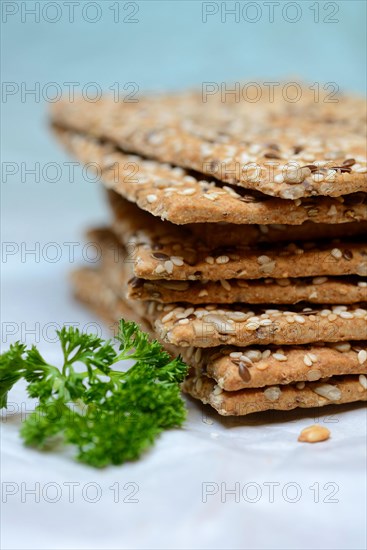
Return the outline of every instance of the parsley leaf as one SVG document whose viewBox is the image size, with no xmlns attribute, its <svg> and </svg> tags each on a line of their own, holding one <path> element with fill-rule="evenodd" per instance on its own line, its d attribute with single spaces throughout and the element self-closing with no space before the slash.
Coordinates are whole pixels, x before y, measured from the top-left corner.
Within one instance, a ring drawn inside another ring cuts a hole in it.
<svg viewBox="0 0 367 550">
<path fill-rule="evenodd" d="M 163 430 L 183 425 L 187 412 L 178 387 L 187 373 L 187 367 L 180 358 L 173 359 L 156 340 L 151 341 L 136 323 L 120 320 L 117 337 L 118 351 L 110 342 L 93 335 L 83 333 L 72 327 L 57 332 L 63 353 L 64 362 L 61 370 L 47 363 L 34 345 L 28 349 L 18 342 L 10 346 L 9 350 L 0 356 L 0 408 L 6 407 L 8 391 L 23 377 L 28 383 L 27 389 L 29 396 L 38 399 L 37 407 L 26 419 L 21 429 L 21 434 L 26 444 L 41 449 L 51 449 L 57 444 L 71 444 L 76 447 L 79 460 L 92 466 L 101 467 L 136 459 L 153 444 L 155 439 Z M 136 361 L 128 371 L 123 372 L 114 368 L 118 363 L 127 359 Z"/>
</svg>

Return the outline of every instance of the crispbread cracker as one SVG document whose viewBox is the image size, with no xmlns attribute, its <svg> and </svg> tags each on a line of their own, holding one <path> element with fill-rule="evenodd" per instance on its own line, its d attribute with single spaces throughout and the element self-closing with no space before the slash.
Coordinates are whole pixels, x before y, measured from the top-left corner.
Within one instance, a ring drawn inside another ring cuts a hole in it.
<svg viewBox="0 0 367 550">
<path fill-rule="evenodd" d="M 272 386 L 260 389 L 246 389 L 234 392 L 229 392 L 221 390 L 212 379 L 205 376 L 187 378 L 183 384 L 183 390 L 206 404 L 210 404 L 220 414 L 224 416 L 240 416 L 268 410 L 291 410 L 299 407 L 304 408 L 320 407 L 331 404 L 341 404 L 367 400 L 367 390 L 364 385 L 366 377 L 361 381 L 358 375 L 352 376 L 337 376 L 329 378 L 326 382 L 307 382 L 301 389 L 295 384 L 283 386 Z"/>
<path fill-rule="evenodd" d="M 251 245 L 262 243 L 277 243 L 289 241 L 291 235 L 292 241 L 332 240 L 338 238 L 344 239 L 363 236 L 367 235 L 367 222 L 362 221 L 343 224 L 322 224 L 310 222 L 306 222 L 301 225 L 295 225 L 291 226 L 283 224 L 261 225 L 254 225 L 216 224 L 206 223 L 190 224 L 186 226 L 195 236 L 211 247 Z"/>
<path fill-rule="evenodd" d="M 149 301 L 146 305 L 146 317 L 151 320 L 154 328 L 162 341 L 182 347 L 197 347 L 208 348 L 223 345 L 247 346 L 272 344 L 277 345 L 292 345 L 316 342 L 335 342 L 349 340 L 367 340 L 367 309 L 358 304 L 349 306 L 330 306 L 330 310 L 316 305 L 313 309 L 293 306 L 276 309 L 256 306 L 251 309 L 246 305 L 221 306 L 211 305 L 195 306 L 175 304 L 165 305 Z"/>
<path fill-rule="evenodd" d="M 108 228 L 102 228 L 88 231 L 88 240 L 98 245 L 101 258 L 101 269 L 105 278 L 116 293 L 123 297 L 127 294 L 128 299 L 148 301 L 152 300 L 164 303 L 184 302 L 192 304 L 213 303 L 223 304 L 241 302 L 251 304 L 293 304 L 303 301 L 317 304 L 348 304 L 361 302 L 367 299 L 367 282 L 355 277 L 346 277 L 334 278 L 322 277 L 291 279 L 266 279 L 250 280 L 238 279 L 215 281 L 184 281 L 146 280 L 133 277 L 133 263 L 125 260 L 129 257 L 127 252 Z"/>
<path fill-rule="evenodd" d="M 360 342 L 340 342 L 333 344 L 314 344 L 299 346 L 285 346 L 280 349 L 272 346 L 268 347 L 237 348 L 228 346 L 203 350 L 199 348 L 176 348 L 176 353 L 180 353 L 186 363 L 196 369 L 196 375 L 205 374 L 214 379 L 219 387 L 227 391 L 236 391 L 246 388 L 256 388 L 275 385 L 283 385 L 295 382 L 303 382 L 316 381 L 331 376 L 340 375 L 367 374 L 367 360 L 364 352 L 367 348 L 367 341 Z"/>
<path fill-rule="evenodd" d="M 278 309 L 267 309 L 258 307 L 251 309 L 243 305 L 219 308 L 214 305 L 196 306 L 173 304 L 165 305 L 154 302 L 143 302 L 135 301 L 134 310 L 151 324 L 159 339 L 166 344 L 172 344 L 179 347 L 189 347 L 210 348 L 222 345 L 247 346 L 272 344 L 277 345 L 293 345 L 317 342 L 336 342 L 360 340 L 367 340 L 367 309 L 358 306 L 330 306 L 330 309 L 323 309 L 321 305 L 314 309 L 292 306 L 292 310 Z M 111 308 L 121 300 L 111 288 L 100 282 L 104 290 L 98 298 L 105 304 L 111 303 Z M 85 270 L 73 276 L 83 279 Z M 95 278 L 101 279 L 101 275 L 95 274 Z"/>
<path fill-rule="evenodd" d="M 364 281 L 358 281 L 358 279 L 317 277 L 310 279 L 305 278 L 293 279 L 267 279 L 251 280 L 237 279 L 205 282 L 197 281 L 185 281 L 145 280 L 134 277 L 128 281 L 128 298 L 148 301 L 152 300 L 164 303 L 184 302 L 195 305 L 206 303 L 228 304 L 233 303 L 262 304 L 295 304 L 301 302 L 307 302 L 311 304 L 351 304 L 367 300 L 367 286 Z M 109 267 L 118 275 L 119 268 L 116 264 Z"/>
<path fill-rule="evenodd" d="M 359 242 L 312 243 L 294 244 L 269 248 L 251 248 L 241 247 L 213 249 L 191 245 L 187 242 L 162 245 L 150 241 L 149 232 L 140 231 L 137 235 L 131 234 L 125 245 L 134 250 L 131 255 L 131 259 L 134 263 L 134 276 L 145 279 L 190 280 L 260 279 L 268 276 L 277 279 L 303 277 L 357 275 L 367 277 L 367 245 Z"/>
<path fill-rule="evenodd" d="M 68 150 L 84 163 L 98 163 L 100 176 L 105 185 L 152 214 L 177 224 L 194 224 L 202 222 L 216 223 L 221 222 L 236 224 L 280 224 L 286 220 L 288 225 L 298 225 L 310 220 L 315 223 L 336 224 L 357 221 L 367 220 L 366 193 L 357 193 L 336 198 L 328 197 L 306 198 L 295 201 L 269 197 L 263 194 L 223 185 L 215 181 L 206 180 L 197 175 L 176 167 L 126 154 L 115 149 L 111 144 L 101 143 L 89 137 L 58 129 L 57 134 Z"/>
<path fill-rule="evenodd" d="M 181 354 L 186 363 L 194 368 L 197 377 L 205 373 L 216 381 L 218 386 L 228 391 L 235 391 L 246 388 L 270 386 L 276 384 L 284 385 L 292 382 L 313 381 L 333 375 L 362 374 L 366 372 L 367 362 L 363 352 L 367 345 L 366 341 L 358 342 L 339 342 L 334 344 L 298 346 L 286 346 L 280 350 L 274 347 L 246 348 L 225 347 L 209 349 L 191 348 L 184 348 L 168 345 L 168 350 L 174 355 Z M 80 269 L 72 274 L 75 295 L 82 301 L 94 309 L 112 325 L 122 317 L 139 322 L 152 335 L 151 324 L 144 315 L 144 307 L 134 309 L 129 301 L 116 295 L 106 284 L 99 271 L 90 269 Z"/>
<path fill-rule="evenodd" d="M 242 101 L 235 102 L 231 97 L 222 102 L 219 94 L 204 101 L 201 93 L 188 93 L 141 98 L 135 103 L 115 102 L 112 96 L 107 96 L 92 104 L 81 97 L 70 103 L 65 99 L 52 105 L 52 120 L 60 127 L 88 134 L 111 142 L 123 149 L 213 176 L 224 181 L 285 199 L 296 199 L 304 196 L 319 195 L 339 196 L 359 191 L 366 191 L 365 124 L 365 103 L 363 99 L 341 96 L 333 103 L 321 99 L 317 100 L 312 92 L 305 87 L 301 91 L 302 100 L 293 102 L 278 98 L 275 102 L 261 100 L 256 102 Z"/>
<path fill-rule="evenodd" d="M 178 227 L 168 221 L 160 221 L 154 218 L 147 212 L 143 211 L 132 204 L 114 191 L 110 190 L 106 194 L 117 226 L 120 221 L 129 216 L 136 221 L 135 227 L 149 227 L 155 230 L 160 237 L 176 235 L 178 240 L 185 240 L 194 236 L 201 241 L 213 247 L 230 245 L 250 245 L 260 243 L 274 243 L 288 241 L 291 233 L 293 241 L 317 240 L 365 236 L 367 232 L 367 222 L 361 221 L 356 222 L 328 224 L 322 223 L 306 222 L 301 225 L 286 225 L 282 223 L 266 225 L 251 225 L 245 224 L 241 225 L 225 223 L 192 223 Z M 349 204 L 352 197 L 361 205 L 367 197 L 360 198 L 360 194 L 356 194 L 337 199 L 343 201 L 345 214 L 349 217 Z"/>
<path fill-rule="evenodd" d="M 266 277 L 280 278 L 331 275 L 336 276 L 345 275 L 367 275 L 367 244 L 361 240 L 329 241 L 280 244 L 276 246 L 262 243 L 257 246 L 227 247 L 211 248 L 204 244 L 201 240 L 179 227 L 159 220 L 126 201 L 121 201 L 118 206 L 119 210 L 112 227 L 116 235 L 129 251 L 126 261 L 133 262 L 135 276 L 146 279 L 193 280 L 251 279 L 258 279 Z"/>
</svg>

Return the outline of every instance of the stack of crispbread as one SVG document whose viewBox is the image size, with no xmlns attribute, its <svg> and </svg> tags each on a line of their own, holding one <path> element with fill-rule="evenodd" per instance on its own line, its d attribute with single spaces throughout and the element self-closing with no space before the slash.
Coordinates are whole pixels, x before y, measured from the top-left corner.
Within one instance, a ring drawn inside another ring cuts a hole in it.
<svg viewBox="0 0 367 550">
<path fill-rule="evenodd" d="M 273 102 L 222 102 L 220 97 L 203 98 L 199 92 L 144 98 L 133 104 L 116 103 L 110 97 L 93 104 L 83 100 L 54 104 L 53 125 L 58 137 L 82 163 L 96 165 L 106 187 L 112 214 L 111 227 L 89 231 L 89 239 L 101 246 L 102 258 L 98 269 L 81 269 L 72 276 L 76 295 L 107 319 L 131 318 L 140 322 L 173 353 L 178 354 L 192 367 L 182 389 L 225 415 L 242 415 L 258 411 L 347 403 L 367 399 L 367 175 L 365 141 L 365 101 L 341 95 L 336 103 L 330 103 L 303 87 L 301 99 L 295 103 L 278 98 Z"/>
</svg>

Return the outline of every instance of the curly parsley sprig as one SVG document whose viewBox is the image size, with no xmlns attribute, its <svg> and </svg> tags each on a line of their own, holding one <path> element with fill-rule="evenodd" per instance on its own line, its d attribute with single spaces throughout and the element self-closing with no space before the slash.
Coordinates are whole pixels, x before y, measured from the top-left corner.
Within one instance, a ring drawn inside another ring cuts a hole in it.
<svg viewBox="0 0 367 550">
<path fill-rule="evenodd" d="M 151 341 L 136 323 L 121 320 L 117 334 L 118 350 L 110 342 L 93 335 L 83 333 L 72 327 L 57 331 L 63 353 L 64 362 L 61 370 L 47 362 L 34 345 L 30 349 L 18 342 L 11 345 L 8 351 L 0 355 L 0 408 L 6 408 L 8 393 L 18 380 L 25 379 L 29 396 L 38 400 L 36 408 L 23 423 L 21 434 L 26 444 L 41 449 L 48 449 L 59 443 L 74 445 L 77 449 L 77 459 L 92 466 L 101 467 L 136 459 L 153 444 L 156 437 L 165 429 L 181 426 L 186 416 L 186 411 L 179 387 L 187 372 L 187 367 L 180 358 L 172 359 L 156 339 Z M 136 361 L 129 370 L 122 372 L 114 368 L 117 363 L 127 359 Z M 80 364 L 86 366 L 81 373 Z"/>
</svg>

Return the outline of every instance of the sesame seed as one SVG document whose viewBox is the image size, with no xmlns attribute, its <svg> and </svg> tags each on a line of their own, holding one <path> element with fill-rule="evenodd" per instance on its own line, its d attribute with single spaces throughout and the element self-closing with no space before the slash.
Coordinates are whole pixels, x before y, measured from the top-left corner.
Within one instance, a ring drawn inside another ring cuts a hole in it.
<svg viewBox="0 0 367 550">
<path fill-rule="evenodd" d="M 182 176 L 184 173 L 183 169 L 179 167 L 175 167 L 172 169 L 172 173 L 177 176 Z"/>
<path fill-rule="evenodd" d="M 333 345 L 334 349 L 335 349 L 338 351 L 343 353 L 348 352 L 351 350 L 351 344 L 346 342 L 347 343 L 338 343 Z"/>
<path fill-rule="evenodd" d="M 190 307 L 188 308 L 183 311 L 183 315 L 186 317 L 187 317 L 194 313 L 195 310 L 194 307 Z"/>
<path fill-rule="evenodd" d="M 162 274 L 165 270 L 163 266 L 162 265 L 158 265 L 154 270 L 154 273 L 158 274 Z"/>
<path fill-rule="evenodd" d="M 215 261 L 218 264 L 224 264 L 228 263 L 230 259 L 229 258 L 228 256 L 223 255 L 218 257 L 217 257 Z"/>
<path fill-rule="evenodd" d="M 313 284 L 315 285 L 319 285 L 323 284 L 328 281 L 328 277 L 314 277 L 312 281 Z"/>
<path fill-rule="evenodd" d="M 335 259 L 341 259 L 343 255 L 341 250 L 337 248 L 333 248 L 335 249 L 332 249 L 331 254 Z"/>
<path fill-rule="evenodd" d="M 245 357 L 246 356 L 252 361 L 257 362 L 261 360 L 262 358 L 262 354 L 260 350 L 249 350 L 244 353 Z"/>
<path fill-rule="evenodd" d="M 271 350 L 267 349 L 262 352 L 262 359 L 266 359 L 270 357 L 271 353 Z"/>
<path fill-rule="evenodd" d="M 185 189 L 181 192 L 179 194 L 187 196 L 195 194 L 196 190 L 195 188 L 189 188 Z"/>
<path fill-rule="evenodd" d="M 295 321 L 301 324 L 304 324 L 305 322 L 305 321 L 304 317 L 303 317 L 299 315 L 295 315 L 294 318 Z"/>
<path fill-rule="evenodd" d="M 253 331 L 257 330 L 260 326 L 260 324 L 256 322 L 250 322 L 245 325 L 245 329 L 250 330 L 248 331 Z"/>
<path fill-rule="evenodd" d="M 159 145 L 164 141 L 164 137 L 161 135 L 157 134 L 153 134 L 149 136 L 148 141 L 150 144 Z"/>
<path fill-rule="evenodd" d="M 353 259 L 353 255 L 352 251 L 351 251 L 347 249 L 343 251 L 343 256 L 345 259 L 349 261 Z"/>
<path fill-rule="evenodd" d="M 150 255 L 155 259 L 160 260 L 168 260 L 169 258 L 170 257 L 166 254 L 159 252 L 155 252 Z"/>
<path fill-rule="evenodd" d="M 357 283 L 357 286 L 362 288 L 366 288 L 367 286 L 367 282 L 363 281 L 361 281 Z"/>
<path fill-rule="evenodd" d="M 168 274 L 172 274 L 173 273 L 174 265 L 171 260 L 169 260 L 164 262 L 164 267 Z"/>
<path fill-rule="evenodd" d="M 270 274 L 274 269 L 276 264 L 275 261 L 271 261 L 273 262 L 270 262 L 260 266 L 260 271 L 266 274 Z"/>
<path fill-rule="evenodd" d="M 278 361 L 287 361 L 287 356 L 281 353 L 273 353 L 272 355 L 274 359 L 276 359 Z"/>
<path fill-rule="evenodd" d="M 181 319 L 178 322 L 179 325 L 184 325 L 189 324 L 189 319 L 185 318 Z"/>
<path fill-rule="evenodd" d="M 365 375 L 361 374 L 359 377 L 359 382 L 362 387 L 366 390 L 367 390 L 367 379 Z"/>
<path fill-rule="evenodd" d="M 246 321 L 244 320 L 248 319 L 248 314 L 238 311 L 234 311 L 232 312 L 228 312 L 227 315 L 231 320 L 238 321 Z"/>
<path fill-rule="evenodd" d="M 217 199 L 218 195 L 214 193 L 208 194 L 209 193 L 204 193 L 203 196 L 204 197 L 209 200 L 214 201 Z"/>
<path fill-rule="evenodd" d="M 326 176 L 325 175 L 325 180 L 328 182 L 334 182 L 336 178 L 337 172 L 338 171 L 334 170 L 330 169 L 332 170 L 328 170 Z"/>
<path fill-rule="evenodd" d="M 224 190 L 231 196 L 235 198 L 239 198 L 242 196 L 237 193 L 231 188 L 227 186 L 223 186 L 223 190 Z"/>
<path fill-rule="evenodd" d="M 205 258 L 205 262 L 211 265 L 214 264 L 214 258 L 210 256 L 209 256 Z"/>
<path fill-rule="evenodd" d="M 230 283 L 226 280 L 220 280 L 220 283 L 223 288 L 228 291 L 230 291 L 232 287 L 231 287 Z"/>
<path fill-rule="evenodd" d="M 196 183 L 196 179 L 194 177 L 186 175 L 183 179 L 184 182 L 189 183 Z"/>
<path fill-rule="evenodd" d="M 352 319 L 354 318 L 354 314 L 350 312 L 346 311 L 342 311 L 342 313 L 341 311 L 339 315 L 341 318 L 348 319 Z"/>
<path fill-rule="evenodd" d="M 241 355 L 240 360 L 250 365 L 252 365 L 253 364 L 251 359 L 249 359 L 251 358 L 245 355 Z"/>
<path fill-rule="evenodd" d="M 335 205 L 332 205 L 328 211 L 327 214 L 329 216 L 335 216 L 337 214 L 337 210 Z"/>
<path fill-rule="evenodd" d="M 310 161 L 314 161 L 314 155 L 311 153 L 303 153 L 302 157 L 307 161 L 310 162 Z"/>
<path fill-rule="evenodd" d="M 254 155 L 258 154 L 261 150 L 262 147 L 258 144 L 257 143 L 253 143 L 249 148 L 249 149 L 250 154 L 254 154 Z"/>
<path fill-rule="evenodd" d="M 273 324 L 273 321 L 269 319 L 263 319 L 259 321 L 261 327 L 262 326 L 269 326 Z"/>
<path fill-rule="evenodd" d="M 354 316 L 358 318 L 365 318 L 367 313 L 366 309 L 358 308 L 354 310 Z"/>
<path fill-rule="evenodd" d="M 270 263 L 272 261 L 271 258 L 265 255 L 261 255 L 263 256 L 259 256 L 257 260 L 260 265 L 264 265 Z"/>
<path fill-rule="evenodd" d="M 360 350 L 358 354 L 358 361 L 360 365 L 363 365 L 367 360 L 367 351 L 365 350 Z"/>
<path fill-rule="evenodd" d="M 304 362 L 306 366 L 311 367 L 313 363 L 311 359 L 308 354 L 306 354 L 303 359 Z"/>
<path fill-rule="evenodd" d="M 214 388 L 213 393 L 215 395 L 219 395 L 223 392 L 222 388 L 220 388 L 217 384 Z"/>
<path fill-rule="evenodd" d="M 319 211 L 320 210 L 316 208 L 312 208 L 307 211 L 307 215 L 310 217 L 313 217 L 317 215 Z"/>
<path fill-rule="evenodd" d="M 320 384 L 320 385 L 314 388 L 312 388 L 313 391 L 322 397 L 323 397 L 331 401 L 336 401 L 340 400 L 341 396 L 341 392 L 338 387 L 330 384 Z"/>
<path fill-rule="evenodd" d="M 333 306 L 333 312 L 337 314 L 337 315 L 341 313 L 339 312 L 345 311 L 347 310 L 347 306 Z M 330 314 L 330 311 L 329 312 Z"/>
<path fill-rule="evenodd" d="M 315 172 L 315 173 L 311 175 L 313 181 L 318 183 L 323 181 L 324 179 L 324 175 L 321 173 Z"/>
<path fill-rule="evenodd" d="M 337 315 L 333 313 L 332 313 L 327 316 L 328 320 L 332 322 L 336 320 L 337 319 Z"/>
<path fill-rule="evenodd" d="M 240 361 L 238 367 L 238 373 L 241 378 L 244 382 L 249 382 L 251 379 L 251 374 L 249 368 L 253 366 L 253 365 L 249 359 L 247 365 L 244 362 Z"/>
<path fill-rule="evenodd" d="M 322 376 L 321 370 L 313 369 L 307 372 L 307 380 L 310 381 L 314 381 L 319 380 Z"/>
<path fill-rule="evenodd" d="M 208 143 L 203 143 L 200 148 L 202 156 L 208 156 L 212 154 L 213 150 L 214 150 L 212 146 L 207 144 Z"/>
<path fill-rule="evenodd" d="M 165 323 L 169 321 L 173 318 L 174 314 L 174 312 L 172 311 L 166 314 L 166 315 L 162 317 L 161 321 L 163 322 L 161 323 Z"/>
<path fill-rule="evenodd" d="M 300 390 L 304 389 L 305 387 L 305 382 L 301 381 L 303 382 L 299 382 L 296 384 L 296 388 Z"/>
<path fill-rule="evenodd" d="M 175 313 L 175 317 L 178 321 L 178 319 L 182 319 L 186 318 L 185 312 L 183 311 L 179 311 Z"/>
<path fill-rule="evenodd" d="M 153 194 L 148 194 L 146 198 L 148 203 L 152 204 L 152 203 L 156 202 L 157 198 L 158 198 L 157 196 Z"/>
<path fill-rule="evenodd" d="M 237 359 L 235 358 L 240 358 L 242 354 L 242 352 L 231 352 L 229 355 L 229 357 L 233 358 Z"/>
<path fill-rule="evenodd" d="M 260 370 L 261 371 L 265 370 L 269 368 L 269 363 L 264 361 L 260 361 L 262 362 L 256 363 L 256 369 Z"/>
<path fill-rule="evenodd" d="M 277 284 L 282 287 L 289 286 L 291 283 L 290 279 L 286 278 L 284 279 L 277 279 L 275 280 L 276 284 Z"/>
<path fill-rule="evenodd" d="M 267 388 L 264 392 L 264 394 L 267 399 L 271 401 L 277 401 L 281 395 L 281 391 L 279 387 L 275 386 Z"/>
<path fill-rule="evenodd" d="M 248 313 L 248 318 L 249 322 L 253 322 L 258 323 L 260 319 L 258 316 L 254 316 L 256 315 L 252 312 L 250 313 Z"/>
<path fill-rule="evenodd" d="M 183 258 L 179 257 L 171 257 L 170 259 L 175 266 L 183 266 L 184 264 Z"/>
</svg>

